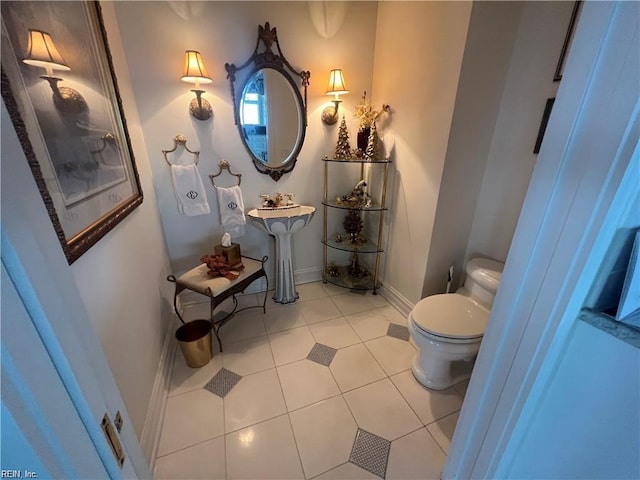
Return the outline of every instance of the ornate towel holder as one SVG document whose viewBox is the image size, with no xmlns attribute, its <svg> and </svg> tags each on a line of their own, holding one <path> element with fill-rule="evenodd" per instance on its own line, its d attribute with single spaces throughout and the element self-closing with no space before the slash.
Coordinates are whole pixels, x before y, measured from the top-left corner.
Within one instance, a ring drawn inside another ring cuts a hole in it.
<svg viewBox="0 0 640 480">
<path fill-rule="evenodd" d="M 228 161 L 223 159 L 219 163 L 219 171 L 215 174 L 208 175 L 213 186 L 216 187 L 214 180 L 214 178 L 220 176 L 223 172 L 223 170 L 227 170 L 229 174 L 238 178 L 238 187 L 241 183 L 241 178 L 242 174 L 237 174 L 232 172 Z"/>
<path fill-rule="evenodd" d="M 174 147 L 169 150 L 162 150 L 163 155 L 165 160 L 170 166 L 174 164 L 169 161 L 166 154 L 176 151 L 179 145 L 180 145 L 188 152 L 195 156 L 195 160 L 194 164 L 198 164 L 199 160 L 199 156 L 200 152 L 198 151 L 193 151 L 188 148 L 186 144 L 187 140 L 185 136 L 181 134 L 177 134 L 173 139 L 174 143 Z"/>
</svg>

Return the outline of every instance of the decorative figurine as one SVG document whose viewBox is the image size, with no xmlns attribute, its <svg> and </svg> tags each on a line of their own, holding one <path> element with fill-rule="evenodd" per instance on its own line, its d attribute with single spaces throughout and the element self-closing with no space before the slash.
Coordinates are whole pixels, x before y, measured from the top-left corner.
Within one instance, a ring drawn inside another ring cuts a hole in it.
<svg viewBox="0 0 640 480">
<path fill-rule="evenodd" d="M 334 156 L 335 159 L 347 160 L 352 158 L 352 154 L 351 147 L 349 141 L 348 133 L 345 119 L 344 115 L 343 115 L 338 134 L 338 139 Z"/>
<path fill-rule="evenodd" d="M 368 141 L 367 147 L 365 151 L 365 160 L 370 161 L 376 160 L 379 156 L 379 141 L 377 131 L 376 123 L 375 120 L 372 124 L 369 136 Z"/>
</svg>

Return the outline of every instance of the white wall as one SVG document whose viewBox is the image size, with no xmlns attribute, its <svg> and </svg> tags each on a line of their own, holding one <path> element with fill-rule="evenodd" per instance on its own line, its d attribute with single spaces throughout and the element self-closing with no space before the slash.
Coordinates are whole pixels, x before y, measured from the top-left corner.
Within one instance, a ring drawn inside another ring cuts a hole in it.
<svg viewBox="0 0 640 480">
<path fill-rule="evenodd" d="M 437 210 L 425 274 L 422 296 L 445 292 L 449 267 L 454 265 L 453 288 L 457 285 L 463 271 L 465 254 L 494 132 L 522 11 L 522 2 L 475 2 L 472 9 L 451 131 L 437 205 Z"/>
<path fill-rule="evenodd" d="M 421 298 L 423 280 L 430 244 L 455 101 L 471 8 L 470 2 L 381 2 L 378 7 L 373 84 L 373 100 L 376 105 L 390 103 L 393 113 L 383 134 L 395 137 L 395 153 L 393 157 L 395 172 L 391 177 L 391 196 L 389 218 L 389 235 L 385 257 L 384 284 L 397 291 L 409 301 L 415 303 Z"/>
<path fill-rule="evenodd" d="M 322 157 L 334 151 L 338 125 L 329 127 L 321 123 L 321 111 L 331 100 L 325 94 L 330 68 L 343 68 L 351 94 L 344 96 L 341 109 L 345 114 L 354 140 L 356 124 L 352 116 L 353 107 L 360 99 L 359 91 L 370 90 L 377 5 L 372 2 L 212 2 L 191 3 L 171 2 L 117 2 L 115 6 L 140 116 L 142 131 L 150 157 L 155 189 L 172 266 L 179 273 L 194 265 L 202 255 L 211 251 L 222 235 L 217 201 L 207 175 L 218 172 L 218 161 L 227 158 L 233 171 L 242 174 L 242 190 L 246 208 L 257 206 L 261 193 L 294 192 L 297 202 L 319 207 L 322 196 Z M 294 170 L 276 183 L 268 176 L 257 172 L 243 146 L 234 122 L 230 87 L 224 67 L 225 62 L 241 65 L 252 53 L 256 45 L 258 26 L 268 21 L 276 28 L 283 53 L 295 69 L 311 70 L 308 98 L 308 126 L 305 142 Z M 209 216 L 187 217 L 178 214 L 168 167 L 161 155 L 161 150 L 172 148 L 172 138 L 179 133 L 185 134 L 190 148 L 201 150 L 199 170 L 204 181 L 211 209 Z M 204 86 L 207 91 L 204 95 L 212 104 L 214 115 L 212 121 L 200 122 L 191 118 L 188 112 L 192 86 L 180 81 L 185 49 L 199 49 L 214 83 Z M 319 211 L 310 225 L 294 236 L 294 258 L 298 280 L 319 280 L 322 267 L 321 245 L 322 217 Z M 254 256 L 269 255 L 273 266 L 274 244 L 265 233 L 247 225 L 246 235 L 238 239 L 244 253 Z"/>
<path fill-rule="evenodd" d="M 552 80 L 573 6 L 573 2 L 479 2 L 474 4 L 450 139 L 423 288 L 423 296 L 445 292 L 448 266 L 454 265 L 453 290 L 464 280 L 464 265 L 471 256 L 489 257 L 505 261 L 536 158 L 533 149 L 546 99 L 555 96 L 559 83 Z"/>
<path fill-rule="evenodd" d="M 477 199 L 477 205 L 466 253 L 467 258 L 476 255 L 489 257 L 505 262 L 537 156 L 533 151 L 542 115 L 547 98 L 555 97 L 560 82 L 553 82 L 553 77 L 573 7 L 573 2 L 524 2 L 520 24 L 492 141 L 481 191 Z"/>
<path fill-rule="evenodd" d="M 513 463 L 504 470 L 505 478 L 595 478 L 610 479 L 637 478 L 640 473 L 640 409 L 640 377 L 637 372 L 640 361 L 640 349 L 633 346 L 582 321 L 577 321 L 563 356 L 559 360 L 558 368 L 529 424 L 526 434 L 512 457 Z"/>
</svg>

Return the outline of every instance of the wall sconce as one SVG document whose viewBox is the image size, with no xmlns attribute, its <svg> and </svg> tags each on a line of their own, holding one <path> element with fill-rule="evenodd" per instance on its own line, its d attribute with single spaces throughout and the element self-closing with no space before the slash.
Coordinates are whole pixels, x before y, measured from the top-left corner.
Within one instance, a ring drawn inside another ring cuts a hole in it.
<svg viewBox="0 0 640 480">
<path fill-rule="evenodd" d="M 346 89 L 343 73 L 341 69 L 335 69 L 330 72 L 329 86 L 325 94 L 330 95 L 336 95 L 333 101 L 334 105 L 325 108 L 322 113 L 322 120 L 325 124 L 330 125 L 335 124 L 338 119 L 338 112 L 340 100 L 339 95 L 345 94 L 350 92 Z"/>
<path fill-rule="evenodd" d="M 27 55 L 22 61 L 26 64 L 46 69 L 46 75 L 42 75 L 40 78 L 47 80 L 53 92 L 53 98 L 54 104 L 58 110 L 64 113 L 78 114 L 86 110 L 88 106 L 80 93 L 73 89 L 68 87 L 60 87 L 56 84 L 63 79 L 53 76 L 53 70 L 71 71 L 70 67 L 67 65 L 55 46 L 51 37 L 47 32 L 34 29 L 29 29 L 29 33 Z"/>
<path fill-rule="evenodd" d="M 198 51 L 188 50 L 185 53 L 185 63 L 183 75 L 180 80 L 195 84 L 195 88 L 191 90 L 197 95 L 190 103 L 190 112 L 192 116 L 199 120 L 208 120 L 212 115 L 212 108 L 209 102 L 201 97 L 204 90 L 200 89 L 200 83 L 213 83 L 204 65 L 201 55 Z"/>
</svg>

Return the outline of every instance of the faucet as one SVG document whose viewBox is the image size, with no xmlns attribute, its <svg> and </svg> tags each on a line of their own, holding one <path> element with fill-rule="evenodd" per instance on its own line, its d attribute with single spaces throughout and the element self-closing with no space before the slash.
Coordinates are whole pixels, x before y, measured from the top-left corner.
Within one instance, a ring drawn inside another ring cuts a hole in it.
<svg viewBox="0 0 640 480">
<path fill-rule="evenodd" d="M 283 206 L 283 195 L 280 193 L 276 193 L 274 199 L 275 206 Z"/>
<path fill-rule="evenodd" d="M 286 205 L 289 206 L 294 204 L 293 200 L 294 194 L 292 193 L 287 193 L 286 192 L 285 197 L 287 197 Z"/>
<path fill-rule="evenodd" d="M 273 202 L 268 194 L 261 194 L 260 197 L 262 200 L 262 207 L 266 207 L 273 206 L 269 204 L 271 203 L 272 204 Z"/>
</svg>

